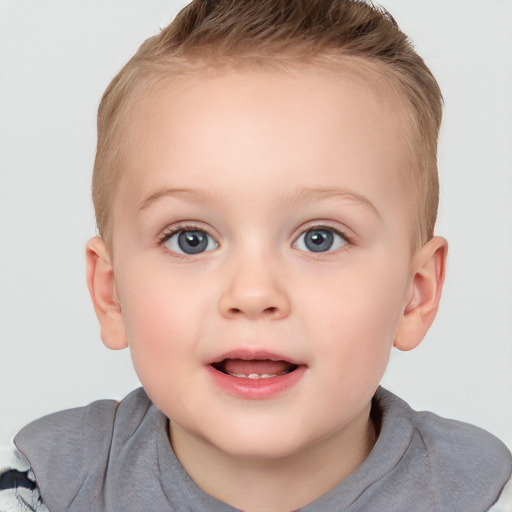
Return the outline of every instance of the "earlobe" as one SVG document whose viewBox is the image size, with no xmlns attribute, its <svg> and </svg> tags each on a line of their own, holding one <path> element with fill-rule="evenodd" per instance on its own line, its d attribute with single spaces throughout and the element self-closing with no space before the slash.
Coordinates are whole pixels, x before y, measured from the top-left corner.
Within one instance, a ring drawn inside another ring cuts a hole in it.
<svg viewBox="0 0 512 512">
<path fill-rule="evenodd" d="M 94 237 L 86 244 L 86 257 L 87 283 L 94 308 L 100 324 L 102 341 L 109 349 L 118 350 L 128 346 L 122 313 L 115 286 L 113 269 L 110 258 L 103 239 L 99 237 Z"/>
<path fill-rule="evenodd" d="M 410 291 L 398 329 L 395 337 L 394 346 L 401 350 L 410 350 L 416 347 L 423 340 L 435 317 L 438 309 L 445 276 L 448 245 L 445 239 L 440 237 L 434 237 L 425 244 L 416 254 L 413 261 L 413 274 Z"/>
</svg>

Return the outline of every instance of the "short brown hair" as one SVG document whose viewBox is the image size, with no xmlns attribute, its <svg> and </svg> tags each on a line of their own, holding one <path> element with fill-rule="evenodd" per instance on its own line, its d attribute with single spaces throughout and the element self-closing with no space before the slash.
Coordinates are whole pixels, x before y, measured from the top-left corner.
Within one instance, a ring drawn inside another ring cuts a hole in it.
<svg viewBox="0 0 512 512">
<path fill-rule="evenodd" d="M 98 109 L 98 139 L 92 190 L 99 234 L 108 241 L 111 235 L 112 204 L 123 158 L 121 135 L 129 114 L 129 105 L 149 86 L 160 78 L 226 66 L 271 66 L 284 67 L 295 64 L 326 65 L 348 58 L 374 70 L 389 83 L 397 93 L 409 114 L 413 127 L 410 144 L 413 149 L 417 175 L 415 179 L 418 208 L 415 245 L 423 243 L 433 236 L 438 204 L 437 143 L 442 114 L 442 97 L 438 84 L 423 60 L 415 51 L 410 41 L 387 11 L 367 1 L 359 0 L 192 0 L 160 34 L 147 39 L 107 87 Z"/>
</svg>

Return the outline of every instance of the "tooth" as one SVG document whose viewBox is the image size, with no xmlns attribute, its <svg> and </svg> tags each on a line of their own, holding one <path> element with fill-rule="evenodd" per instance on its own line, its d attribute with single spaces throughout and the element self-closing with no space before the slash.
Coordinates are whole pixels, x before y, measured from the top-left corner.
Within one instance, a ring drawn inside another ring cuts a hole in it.
<svg viewBox="0 0 512 512">
<path fill-rule="evenodd" d="M 250 375 L 243 374 L 239 374 L 231 373 L 233 374 L 228 374 L 230 375 L 239 378 L 248 378 L 252 380 L 263 379 L 272 378 L 277 376 L 278 375 L 272 374 L 260 374 L 262 375 L 256 374 L 248 374 Z"/>
</svg>

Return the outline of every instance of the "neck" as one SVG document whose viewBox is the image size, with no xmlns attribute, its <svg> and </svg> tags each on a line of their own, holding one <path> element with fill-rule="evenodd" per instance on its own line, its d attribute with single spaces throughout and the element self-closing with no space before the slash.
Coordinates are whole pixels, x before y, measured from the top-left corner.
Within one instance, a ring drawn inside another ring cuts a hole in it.
<svg viewBox="0 0 512 512">
<path fill-rule="evenodd" d="M 303 507 L 326 493 L 353 472 L 366 458 L 375 444 L 376 438 L 375 429 L 370 417 L 370 405 L 368 405 L 352 423 L 331 435 L 288 456 L 277 458 L 254 458 L 234 457 L 219 450 L 205 441 L 191 435 L 173 424 L 171 428 L 171 440 L 175 453 L 185 469 L 198 486 L 211 496 L 236 508 L 249 512 L 287 512 Z"/>
</svg>

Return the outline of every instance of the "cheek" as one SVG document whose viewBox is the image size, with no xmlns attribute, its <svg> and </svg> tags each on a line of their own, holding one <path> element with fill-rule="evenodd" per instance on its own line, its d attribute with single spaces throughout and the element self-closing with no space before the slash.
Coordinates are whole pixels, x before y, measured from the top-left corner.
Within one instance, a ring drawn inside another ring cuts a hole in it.
<svg viewBox="0 0 512 512">
<path fill-rule="evenodd" d="M 121 288 L 119 294 L 128 341 L 135 368 L 144 384 L 144 374 L 166 375 L 169 370 L 178 371 L 187 359 L 186 355 L 192 353 L 200 335 L 200 299 L 191 287 L 178 282 L 165 272 L 145 272 L 139 271 L 136 279 L 131 278 L 122 282 L 130 283 L 129 287 Z"/>
<path fill-rule="evenodd" d="M 161 257 L 132 258 L 117 275 L 119 279 L 119 295 L 126 326 L 133 340 L 148 336 L 156 341 L 162 336 L 157 336 L 158 332 L 167 337 L 175 337 L 175 332 L 180 332 L 185 325 L 193 329 L 194 324 L 191 320 L 192 312 L 198 312 L 202 299 L 201 287 L 194 276 L 189 276 L 186 272 L 173 270 L 167 263 L 166 259 Z"/>
<path fill-rule="evenodd" d="M 391 263 L 383 273 L 381 265 L 353 267 L 346 273 L 341 274 L 322 287 L 323 295 L 312 301 L 310 309 L 313 319 L 309 326 L 309 337 L 318 340 L 317 350 L 321 356 L 326 358 L 330 356 L 335 364 L 344 368 L 346 372 L 353 373 L 383 374 L 402 313 L 406 287 L 406 276 L 404 272 L 394 271 Z M 401 267 L 395 264 L 396 270 Z"/>
</svg>

